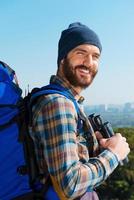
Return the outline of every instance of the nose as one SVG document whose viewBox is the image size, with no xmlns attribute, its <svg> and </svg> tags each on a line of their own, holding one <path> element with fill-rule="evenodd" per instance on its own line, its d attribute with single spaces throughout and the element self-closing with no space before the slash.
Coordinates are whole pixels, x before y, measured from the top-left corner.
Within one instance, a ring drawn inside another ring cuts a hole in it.
<svg viewBox="0 0 134 200">
<path fill-rule="evenodd" d="M 92 55 L 88 54 L 89 55 L 86 55 L 83 61 L 83 63 L 84 65 L 92 67 L 93 65 L 93 60 Z"/>
</svg>

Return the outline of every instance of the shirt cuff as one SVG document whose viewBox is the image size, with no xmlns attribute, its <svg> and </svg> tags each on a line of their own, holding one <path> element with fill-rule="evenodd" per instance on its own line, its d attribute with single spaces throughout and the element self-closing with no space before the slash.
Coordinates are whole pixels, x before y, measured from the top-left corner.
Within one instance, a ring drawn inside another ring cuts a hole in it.
<svg viewBox="0 0 134 200">
<path fill-rule="evenodd" d="M 98 155 L 98 157 L 100 161 L 103 165 L 103 166 L 105 169 L 106 174 L 105 175 L 105 179 L 107 178 L 118 165 L 119 163 L 119 161 L 116 155 L 108 149 L 105 149 L 102 153 Z"/>
</svg>

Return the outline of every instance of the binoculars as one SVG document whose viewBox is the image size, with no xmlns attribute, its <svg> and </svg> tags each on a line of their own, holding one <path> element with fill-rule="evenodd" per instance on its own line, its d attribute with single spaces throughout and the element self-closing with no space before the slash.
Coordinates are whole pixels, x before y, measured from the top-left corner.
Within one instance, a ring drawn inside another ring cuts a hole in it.
<svg viewBox="0 0 134 200">
<path fill-rule="evenodd" d="M 100 116 L 102 115 L 95 115 L 94 113 L 88 116 L 88 120 L 89 120 L 94 132 L 97 131 L 99 131 L 102 135 L 104 138 L 109 138 L 113 136 L 114 134 L 114 133 L 113 129 L 111 125 L 108 121 L 104 122 L 102 117 Z M 128 157 L 127 156 L 124 160 L 120 161 L 120 165 L 122 165 L 127 164 L 129 160 L 128 161 Z"/>
</svg>

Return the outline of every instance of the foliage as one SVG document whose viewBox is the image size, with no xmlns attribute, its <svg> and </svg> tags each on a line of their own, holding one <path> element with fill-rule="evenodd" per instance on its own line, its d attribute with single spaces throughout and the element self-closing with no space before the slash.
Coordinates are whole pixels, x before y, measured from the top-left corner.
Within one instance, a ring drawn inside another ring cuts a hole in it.
<svg viewBox="0 0 134 200">
<path fill-rule="evenodd" d="M 114 132 L 119 132 L 126 137 L 130 147 L 131 151 L 128 157 L 129 157 L 129 163 L 126 163 L 128 164 L 122 166 L 118 166 L 114 172 L 98 189 L 98 191 L 102 200 L 134 200 L 134 128 L 119 128 L 114 130 L 116 131 Z"/>
</svg>

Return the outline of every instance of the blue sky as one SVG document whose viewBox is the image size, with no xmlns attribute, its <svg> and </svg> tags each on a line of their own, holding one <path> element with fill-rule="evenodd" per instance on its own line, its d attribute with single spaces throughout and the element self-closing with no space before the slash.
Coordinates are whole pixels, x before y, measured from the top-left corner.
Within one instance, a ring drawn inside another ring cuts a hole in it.
<svg viewBox="0 0 134 200">
<path fill-rule="evenodd" d="M 91 28 L 96 31 L 100 38 L 102 43 L 103 49 L 98 73 L 92 85 L 82 93 L 86 99 L 85 103 L 90 105 L 103 103 L 108 104 L 120 104 L 128 102 L 134 102 L 134 26 L 133 22 L 134 18 L 134 0 L 86 0 L 70 0 L 66 1 L 62 0 L 25 0 L 21 1 L 17 0 L 0 0 L 0 7 L 1 8 L 0 15 L 0 60 L 8 63 L 16 72 L 23 91 L 29 83 L 31 89 L 36 86 L 43 86 L 49 82 L 49 77 L 57 71 L 57 44 L 62 30 L 66 28 L 70 23 L 79 21 L 87 25 Z"/>
</svg>

